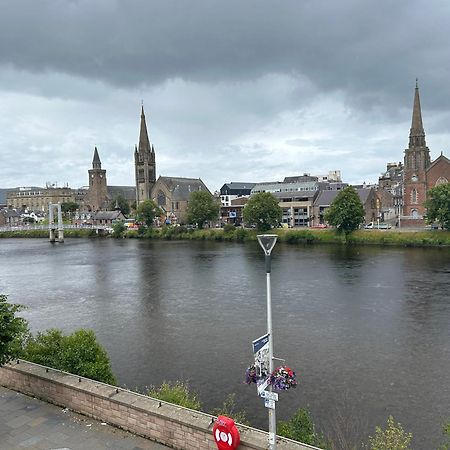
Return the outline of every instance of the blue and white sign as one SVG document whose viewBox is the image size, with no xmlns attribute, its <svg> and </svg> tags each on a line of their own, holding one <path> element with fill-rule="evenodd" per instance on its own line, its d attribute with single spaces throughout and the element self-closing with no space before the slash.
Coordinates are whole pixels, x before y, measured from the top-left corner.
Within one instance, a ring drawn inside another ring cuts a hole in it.
<svg viewBox="0 0 450 450">
<path fill-rule="evenodd" d="M 265 390 L 269 383 L 269 345 L 270 335 L 266 334 L 252 342 L 252 346 L 254 355 L 254 363 L 256 371 L 257 379 L 257 390 L 259 395 Z"/>
</svg>

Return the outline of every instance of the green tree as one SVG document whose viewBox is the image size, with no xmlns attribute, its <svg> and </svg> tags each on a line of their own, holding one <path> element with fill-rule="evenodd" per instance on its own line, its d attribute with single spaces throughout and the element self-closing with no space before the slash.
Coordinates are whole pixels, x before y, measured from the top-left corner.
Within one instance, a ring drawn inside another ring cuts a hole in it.
<svg viewBox="0 0 450 450">
<path fill-rule="evenodd" d="M 258 193 L 252 196 L 244 207 L 243 214 L 244 221 L 246 225 L 255 225 L 258 231 L 266 231 L 279 225 L 282 219 L 282 209 L 279 207 L 277 199 L 270 193 L 265 192 L 261 193 Z"/>
<path fill-rule="evenodd" d="M 117 204 L 122 213 L 126 216 L 128 216 L 130 212 L 130 206 L 128 202 L 123 195 L 119 193 L 113 197 L 109 203 L 108 207 L 111 211 L 115 210 Z"/>
<path fill-rule="evenodd" d="M 155 218 L 162 215 L 161 209 L 157 206 L 155 202 L 151 200 L 146 200 L 138 205 L 137 210 L 136 221 L 145 223 L 149 227 L 153 226 L 153 222 Z"/>
<path fill-rule="evenodd" d="M 116 380 L 112 372 L 109 358 L 106 352 L 97 341 L 94 332 L 90 330 L 81 329 L 76 331 L 70 335 L 64 335 L 61 330 L 55 329 L 51 329 L 44 332 L 40 332 L 36 336 L 29 339 L 24 348 L 21 357 L 26 360 L 88 378 L 110 384 L 115 384 Z"/>
<path fill-rule="evenodd" d="M 73 213 L 78 209 L 79 209 L 79 205 L 75 202 L 63 202 L 61 205 L 61 210 L 63 215 L 67 218 L 71 218 Z"/>
<path fill-rule="evenodd" d="M 437 186 L 429 190 L 427 194 L 428 199 L 425 203 L 425 207 L 427 208 L 426 219 L 428 223 L 438 222 L 443 229 L 450 230 L 450 183 L 446 183 Z"/>
<path fill-rule="evenodd" d="M 201 404 L 196 393 L 191 392 L 187 382 L 177 381 L 175 382 L 164 382 L 160 387 L 151 386 L 148 391 L 147 395 L 154 398 L 188 408 L 196 410 L 201 410 Z"/>
<path fill-rule="evenodd" d="M 293 417 L 288 421 L 280 421 L 277 430 L 277 434 L 303 443 L 319 447 L 326 450 L 331 448 L 331 443 L 324 437 L 322 433 L 318 433 L 316 430 L 309 411 L 305 407 L 297 410 Z"/>
<path fill-rule="evenodd" d="M 359 228 L 359 227 L 364 221 L 364 208 L 356 191 L 351 185 L 339 192 L 335 199 L 325 213 L 325 220 L 339 231 L 345 233 L 346 235 Z"/>
<path fill-rule="evenodd" d="M 412 438 L 412 433 L 406 433 L 400 423 L 395 424 L 392 416 L 389 416 L 387 422 L 387 426 L 384 430 L 380 427 L 376 427 L 374 436 L 369 437 L 369 444 L 365 447 L 371 450 L 406 450 L 410 449 L 410 442 Z"/>
<path fill-rule="evenodd" d="M 117 221 L 112 225 L 113 233 L 112 231 L 112 236 L 115 238 L 122 238 L 127 228 L 123 221 Z"/>
<path fill-rule="evenodd" d="M 191 224 L 197 224 L 199 229 L 203 228 L 204 222 L 217 220 L 218 218 L 220 207 L 219 203 L 215 200 L 209 192 L 205 191 L 196 191 L 191 193 L 188 205 L 188 222 Z"/>
<path fill-rule="evenodd" d="M 18 356 L 23 341 L 28 332 L 27 322 L 22 318 L 16 317 L 16 313 L 24 309 L 22 305 L 8 303 L 6 295 L 0 293 L 0 367 L 12 359 Z"/>
</svg>

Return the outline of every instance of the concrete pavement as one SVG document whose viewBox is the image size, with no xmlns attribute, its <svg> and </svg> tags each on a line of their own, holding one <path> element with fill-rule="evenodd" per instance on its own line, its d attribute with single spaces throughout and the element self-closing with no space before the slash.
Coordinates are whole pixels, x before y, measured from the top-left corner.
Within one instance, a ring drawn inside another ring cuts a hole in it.
<svg viewBox="0 0 450 450">
<path fill-rule="evenodd" d="M 0 450 L 21 450 L 25 449 L 42 450 L 102 450 L 106 449 L 129 450 L 165 450 L 167 447 L 87 417 L 24 395 L 0 386 Z"/>
</svg>

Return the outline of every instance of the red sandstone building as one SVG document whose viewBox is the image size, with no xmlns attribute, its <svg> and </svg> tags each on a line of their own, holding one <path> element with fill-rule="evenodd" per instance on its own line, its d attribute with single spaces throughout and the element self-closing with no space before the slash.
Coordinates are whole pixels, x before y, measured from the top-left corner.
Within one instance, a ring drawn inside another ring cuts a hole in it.
<svg viewBox="0 0 450 450">
<path fill-rule="evenodd" d="M 403 212 L 402 219 L 404 225 L 422 225 L 424 216 L 427 213 L 424 204 L 427 198 L 427 191 L 432 188 L 440 184 L 444 184 L 450 182 L 450 160 L 442 154 L 434 161 L 430 161 L 430 151 L 426 145 L 425 136 L 422 120 L 418 84 L 416 84 L 412 120 L 409 138 L 409 147 L 405 150 L 404 161 L 403 186 Z"/>
</svg>

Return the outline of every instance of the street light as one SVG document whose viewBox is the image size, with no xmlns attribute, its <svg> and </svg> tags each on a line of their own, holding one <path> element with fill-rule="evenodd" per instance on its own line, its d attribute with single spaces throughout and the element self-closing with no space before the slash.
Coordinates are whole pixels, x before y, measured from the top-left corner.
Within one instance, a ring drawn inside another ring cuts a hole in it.
<svg viewBox="0 0 450 450">
<path fill-rule="evenodd" d="M 272 322 L 271 299 L 271 281 L 270 277 L 271 269 L 271 253 L 276 243 L 278 235 L 265 234 L 267 235 L 258 235 L 257 239 L 265 254 L 267 297 L 267 333 L 269 336 L 269 375 L 274 371 L 273 362 L 273 345 Z M 276 450 L 276 426 L 275 403 L 273 403 L 273 408 L 269 407 L 269 450 Z M 272 392 L 272 386 L 269 384 L 268 392 Z"/>
</svg>

